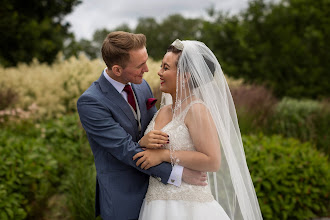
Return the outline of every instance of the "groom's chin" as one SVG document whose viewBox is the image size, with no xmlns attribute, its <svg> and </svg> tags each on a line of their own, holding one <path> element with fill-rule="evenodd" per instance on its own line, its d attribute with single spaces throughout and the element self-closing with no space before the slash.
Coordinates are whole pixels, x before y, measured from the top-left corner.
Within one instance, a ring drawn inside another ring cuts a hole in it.
<svg viewBox="0 0 330 220">
<path fill-rule="evenodd" d="M 143 81 L 143 77 L 139 78 L 135 78 L 134 82 L 132 82 L 130 83 L 137 84 L 141 84 Z"/>
</svg>

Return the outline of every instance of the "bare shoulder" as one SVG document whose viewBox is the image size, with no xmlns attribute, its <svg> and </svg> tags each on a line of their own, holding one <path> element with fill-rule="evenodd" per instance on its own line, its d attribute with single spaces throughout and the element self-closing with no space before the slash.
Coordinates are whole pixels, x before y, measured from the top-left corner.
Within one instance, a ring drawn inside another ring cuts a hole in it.
<svg viewBox="0 0 330 220">
<path fill-rule="evenodd" d="M 167 105 L 163 106 L 163 107 L 159 109 L 159 113 L 157 114 L 169 114 L 167 113 L 171 112 L 171 105 Z"/>
<path fill-rule="evenodd" d="M 193 123 L 197 123 L 199 121 L 205 121 L 210 118 L 210 113 L 208 109 L 204 103 L 202 103 L 198 102 L 193 104 L 188 111 L 186 116 L 185 119 L 185 123 L 187 126 Z"/>
<path fill-rule="evenodd" d="M 189 114 L 190 116 L 194 114 L 200 114 L 202 115 L 209 114 L 209 111 L 205 104 L 202 102 L 196 102 L 198 103 L 194 103 L 190 108 L 187 113 L 187 117 Z"/>
</svg>

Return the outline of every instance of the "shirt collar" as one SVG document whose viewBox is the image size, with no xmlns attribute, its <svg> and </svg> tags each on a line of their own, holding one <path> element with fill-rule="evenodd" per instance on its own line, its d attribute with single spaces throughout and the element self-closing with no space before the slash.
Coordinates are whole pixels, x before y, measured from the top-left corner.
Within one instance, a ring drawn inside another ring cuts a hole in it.
<svg viewBox="0 0 330 220">
<path fill-rule="evenodd" d="M 103 74 L 108 81 L 112 84 L 119 93 L 123 93 L 122 92 L 125 86 L 125 84 L 119 82 L 113 79 L 108 75 L 106 71 L 107 69 L 106 67 L 103 72 Z M 129 82 L 128 84 L 130 84 Z"/>
</svg>

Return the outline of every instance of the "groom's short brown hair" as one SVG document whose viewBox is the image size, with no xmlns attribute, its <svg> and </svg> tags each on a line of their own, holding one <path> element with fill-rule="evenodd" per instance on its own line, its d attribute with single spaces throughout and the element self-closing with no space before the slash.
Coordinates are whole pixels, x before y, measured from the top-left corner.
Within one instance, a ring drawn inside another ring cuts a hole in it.
<svg viewBox="0 0 330 220">
<path fill-rule="evenodd" d="M 122 31 L 116 31 L 108 34 L 103 43 L 101 51 L 103 59 L 109 69 L 111 69 L 113 65 L 117 64 L 124 68 L 126 67 L 126 65 L 130 58 L 129 53 L 132 50 L 136 49 L 140 49 L 146 46 L 146 38 L 144 34 L 138 34 L 130 33 Z"/>
</svg>

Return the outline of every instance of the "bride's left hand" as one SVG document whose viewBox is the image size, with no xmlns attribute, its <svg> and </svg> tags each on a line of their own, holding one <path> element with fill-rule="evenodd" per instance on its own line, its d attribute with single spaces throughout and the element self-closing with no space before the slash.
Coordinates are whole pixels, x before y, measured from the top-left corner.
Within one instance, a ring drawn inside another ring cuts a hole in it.
<svg viewBox="0 0 330 220">
<path fill-rule="evenodd" d="M 169 150 L 163 149 L 147 149 L 134 155 L 133 160 L 135 160 L 138 158 L 139 158 L 136 163 L 137 166 L 140 166 L 141 164 L 141 168 L 146 170 L 150 168 L 151 167 L 158 165 L 163 162 L 164 154 Z"/>
</svg>

